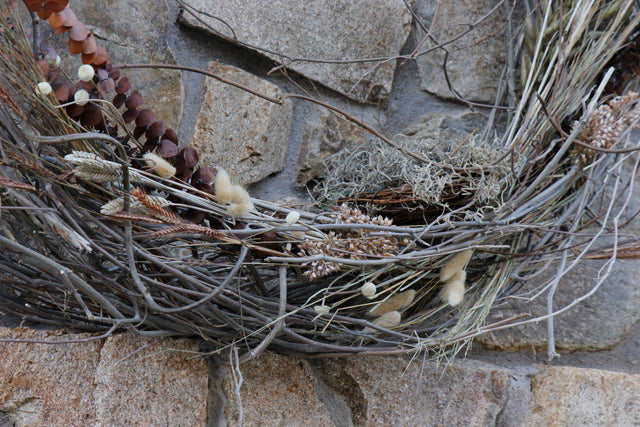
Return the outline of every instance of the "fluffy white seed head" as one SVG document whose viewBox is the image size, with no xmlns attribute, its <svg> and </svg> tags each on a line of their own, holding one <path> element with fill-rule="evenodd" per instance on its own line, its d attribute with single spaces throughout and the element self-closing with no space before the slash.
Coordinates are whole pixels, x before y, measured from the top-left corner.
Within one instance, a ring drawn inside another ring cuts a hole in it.
<svg viewBox="0 0 640 427">
<path fill-rule="evenodd" d="M 440 282 L 447 282 L 457 271 L 464 270 L 471 257 L 474 251 L 467 249 L 455 255 L 446 265 L 441 268 L 440 275 Z"/>
<path fill-rule="evenodd" d="M 247 191 L 243 187 L 238 184 L 231 184 L 230 190 L 231 192 L 231 203 L 240 204 L 249 202 L 250 197 Z"/>
<path fill-rule="evenodd" d="M 412 289 L 401 293 L 399 293 L 387 299 L 376 306 L 370 310 L 369 309 L 368 315 L 371 317 L 378 317 L 382 315 L 391 311 L 398 311 L 403 309 L 409 306 L 413 301 L 415 297 L 416 291 Z"/>
<path fill-rule="evenodd" d="M 229 175 L 223 168 L 218 168 L 218 169 L 215 181 L 215 195 L 219 203 L 227 205 L 227 212 L 234 216 L 242 216 L 253 210 L 254 206 L 247 191 L 241 186 L 239 184 L 231 183 Z"/>
<path fill-rule="evenodd" d="M 77 104 L 81 106 L 85 105 L 89 101 L 90 97 L 88 92 L 84 90 L 80 90 L 76 91 L 74 95 L 74 100 Z"/>
<path fill-rule="evenodd" d="M 175 167 L 168 162 L 168 161 L 154 153 L 146 153 L 142 156 L 148 168 L 154 172 L 154 173 L 163 178 L 169 178 L 175 175 L 176 171 Z"/>
<path fill-rule="evenodd" d="M 316 305 L 318 306 L 314 306 L 314 308 L 315 312 L 319 315 L 323 315 L 328 313 L 330 311 L 330 307 L 325 305 Z"/>
<path fill-rule="evenodd" d="M 299 213 L 295 211 L 292 211 L 288 213 L 286 217 L 286 222 L 288 225 L 292 225 L 296 223 L 300 218 L 300 213 Z"/>
<path fill-rule="evenodd" d="M 460 270 L 452 277 L 447 281 L 442 290 L 441 295 L 441 299 L 449 305 L 454 306 L 459 305 L 463 301 L 465 292 L 465 285 L 466 273 L 464 270 Z"/>
<path fill-rule="evenodd" d="M 372 297 L 377 294 L 376 293 L 376 288 L 375 284 L 371 282 L 368 282 L 361 286 L 360 291 L 363 296 L 368 297 Z"/>
<path fill-rule="evenodd" d="M 50 84 L 47 82 L 41 82 L 37 84 L 36 89 L 36 93 L 37 93 L 44 96 L 48 95 L 52 92 L 52 88 Z"/>
<path fill-rule="evenodd" d="M 230 203 L 227 207 L 227 212 L 232 215 L 238 217 L 236 216 L 241 216 L 245 215 L 255 208 L 253 204 L 250 200 L 245 202 L 237 203 Z"/>
<path fill-rule="evenodd" d="M 78 69 L 78 70 L 77 74 L 79 79 L 86 82 L 92 80 L 95 74 L 94 68 L 90 65 L 86 64 L 82 64 Z"/>
<path fill-rule="evenodd" d="M 232 187 L 229 176 L 226 170 L 218 167 L 217 174 L 215 180 L 215 195 L 219 203 L 224 204 L 232 202 Z"/>
</svg>

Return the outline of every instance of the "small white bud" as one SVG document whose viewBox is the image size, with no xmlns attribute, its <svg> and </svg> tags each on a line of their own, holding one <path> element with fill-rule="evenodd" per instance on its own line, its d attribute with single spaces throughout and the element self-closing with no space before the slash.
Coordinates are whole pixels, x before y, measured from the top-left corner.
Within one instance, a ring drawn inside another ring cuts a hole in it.
<svg viewBox="0 0 640 427">
<path fill-rule="evenodd" d="M 288 213 L 286 217 L 286 222 L 288 225 L 292 225 L 296 223 L 300 218 L 300 214 L 298 212 L 292 211 Z"/>
<path fill-rule="evenodd" d="M 59 67 L 59 66 L 61 62 L 60 56 L 56 56 L 55 58 L 50 58 L 46 61 L 50 64 L 50 67 L 54 69 Z"/>
<path fill-rule="evenodd" d="M 325 305 L 319 305 L 314 307 L 315 312 L 319 315 L 323 315 L 329 312 L 330 311 L 330 307 Z"/>
<path fill-rule="evenodd" d="M 78 70 L 77 74 L 79 79 L 86 82 L 92 80 L 95 74 L 94 68 L 90 65 L 86 64 L 82 64 L 78 69 Z"/>
<path fill-rule="evenodd" d="M 37 84 L 36 88 L 36 92 L 41 95 L 45 96 L 50 94 L 52 92 L 52 88 L 50 84 L 47 82 L 41 82 Z"/>
<path fill-rule="evenodd" d="M 361 294 L 366 297 L 373 297 L 376 293 L 376 288 L 375 284 L 371 282 L 368 282 L 363 285 L 360 289 Z"/>
<path fill-rule="evenodd" d="M 84 90 L 79 90 L 75 92 L 74 96 L 74 100 L 77 104 L 81 106 L 85 105 L 89 101 L 90 97 L 88 92 Z"/>
</svg>

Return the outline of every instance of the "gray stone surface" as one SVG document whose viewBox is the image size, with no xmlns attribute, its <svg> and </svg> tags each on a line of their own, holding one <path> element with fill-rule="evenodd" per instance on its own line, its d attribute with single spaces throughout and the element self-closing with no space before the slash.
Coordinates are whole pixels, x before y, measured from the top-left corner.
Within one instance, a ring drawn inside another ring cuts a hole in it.
<svg viewBox="0 0 640 427">
<path fill-rule="evenodd" d="M 88 29 L 94 32 L 97 43 L 105 48 L 113 64 L 175 64 L 176 60 L 167 40 L 167 31 L 169 24 L 169 13 L 167 1 L 162 0 L 138 2 L 107 0 L 97 4 L 93 2 L 72 2 L 71 7 L 79 19 L 86 24 Z M 122 75 L 130 78 L 132 90 L 139 90 L 146 102 L 141 108 L 151 108 L 158 119 L 164 121 L 166 126 L 178 130 L 183 110 L 183 88 L 181 72 L 173 70 L 149 69 L 122 69 Z"/>
<path fill-rule="evenodd" d="M 366 143 L 365 133 L 362 129 L 334 113 L 326 111 L 316 118 L 307 120 L 304 126 L 298 158 L 296 181 L 303 185 L 312 180 L 322 176 L 324 168 L 324 160 L 331 155 L 343 149 L 348 150 L 356 146 Z"/>
<path fill-rule="evenodd" d="M 640 318 L 640 283 L 632 272 L 638 271 L 640 260 L 618 260 L 610 276 L 592 296 L 574 307 L 554 318 L 555 343 L 558 350 L 571 351 L 596 351 L 609 349 L 621 341 L 629 330 Z M 547 346 L 547 329 L 546 322 L 538 322 L 486 334 L 478 337 L 477 342 L 489 348 L 510 351 L 534 348 L 541 350 Z M 562 279 L 554 299 L 554 310 L 560 309 L 591 290 L 595 284 L 604 262 L 598 261 L 583 261 L 577 268 Z M 518 313 L 530 313 L 533 318 L 547 314 L 545 294 L 531 302 L 519 299 L 512 300 L 504 307 L 495 310 L 489 321 L 504 319 Z M 535 284 L 530 284 L 529 288 L 533 289 Z"/>
<path fill-rule="evenodd" d="M 275 104 L 245 91 L 210 78 L 205 81 L 205 94 L 196 124 L 196 128 L 191 146 L 198 148 L 201 163 L 225 168 L 234 180 L 243 184 L 256 182 L 275 172 L 283 170 L 292 115 L 292 103 L 287 99 L 283 105 Z M 237 68 L 216 63 L 211 63 L 208 70 L 228 79 L 271 97 L 282 95 L 276 86 L 251 74 Z"/>
<path fill-rule="evenodd" d="M 416 0 L 416 11 L 425 27 L 429 29 L 434 21 L 431 35 L 441 44 L 448 43 L 444 47 L 449 53 L 446 67 L 452 88 L 463 98 L 470 101 L 477 101 L 494 104 L 500 77 L 506 62 L 507 48 L 507 31 L 505 26 L 510 5 L 504 4 L 462 37 L 457 37 L 463 32 L 469 29 L 471 25 L 489 13 L 501 1 L 497 0 L 449 0 L 438 3 L 428 0 Z M 443 98 L 456 98 L 455 94 L 450 90 L 445 79 L 443 68 L 445 57 L 444 50 L 437 48 L 419 57 L 418 61 L 422 82 L 422 88 Z M 428 39 L 420 50 L 425 51 L 437 45 Z M 416 33 L 417 40 L 421 41 L 426 34 L 418 25 Z"/>
<path fill-rule="evenodd" d="M 104 339 L 85 342 L 56 344 L 0 342 L 0 411 L 13 421 L 16 427 L 29 426 L 61 425 L 78 426 L 82 425 L 105 426 L 128 425 L 205 425 L 207 413 L 206 407 L 208 380 L 206 364 L 200 359 L 190 357 L 197 348 L 193 342 L 186 340 L 164 340 L 158 344 L 153 340 L 123 334 Z M 39 331 L 26 328 L 0 328 L 0 339 L 15 339 L 49 341 L 89 339 L 90 334 L 70 334 L 59 331 Z"/>
<path fill-rule="evenodd" d="M 327 0 L 308 2 L 278 1 L 263 0 L 250 2 L 231 0 L 212 2 L 204 0 L 193 0 L 188 3 L 194 8 L 205 13 L 194 15 L 185 11 L 180 18 L 183 23 L 214 34 L 221 34 L 231 41 L 235 40 L 244 46 L 257 51 L 278 62 L 283 62 L 292 70 L 358 101 L 365 102 L 385 101 L 389 95 L 396 61 L 383 59 L 398 55 L 406 40 L 411 28 L 411 15 L 401 0 L 390 0 L 371 2 L 361 1 Z M 334 62 L 363 58 L 379 58 L 383 60 L 349 63 L 338 63 Z M 313 63 L 301 59 L 314 59 Z M 330 63 L 320 61 L 335 61 Z"/>
<path fill-rule="evenodd" d="M 567 367 L 540 366 L 541 371 L 531 379 L 531 392 L 532 398 L 529 416 L 523 422 L 523 426 L 636 426 L 640 424 L 640 376 L 596 370 Z"/>
<path fill-rule="evenodd" d="M 400 425 L 495 425 L 497 417 L 506 402 L 510 375 L 508 371 L 464 364 L 447 366 L 430 362 L 410 361 L 402 358 L 371 356 L 364 356 L 356 358 L 330 359 L 317 362 L 326 383 L 344 396 L 350 408 L 353 425 L 381 426 Z"/>
</svg>

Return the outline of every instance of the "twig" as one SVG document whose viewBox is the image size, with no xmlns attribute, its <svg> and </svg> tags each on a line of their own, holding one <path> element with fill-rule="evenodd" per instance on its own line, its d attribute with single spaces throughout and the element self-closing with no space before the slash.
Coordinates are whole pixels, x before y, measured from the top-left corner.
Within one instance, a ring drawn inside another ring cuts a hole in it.
<svg viewBox="0 0 640 427">
<path fill-rule="evenodd" d="M 278 312 L 278 317 L 272 329 L 259 345 L 240 358 L 239 363 L 243 363 L 257 358 L 273 341 L 285 326 L 285 318 L 287 302 L 287 289 L 286 266 L 281 266 L 279 270 L 280 296 L 280 300 Z"/>
</svg>

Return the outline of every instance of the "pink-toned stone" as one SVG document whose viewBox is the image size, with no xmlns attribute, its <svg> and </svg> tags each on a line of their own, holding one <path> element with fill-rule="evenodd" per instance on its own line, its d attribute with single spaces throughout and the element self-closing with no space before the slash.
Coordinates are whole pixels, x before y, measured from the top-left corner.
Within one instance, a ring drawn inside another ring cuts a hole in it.
<svg viewBox="0 0 640 427">
<path fill-rule="evenodd" d="M 243 426 L 333 426 L 328 410 L 318 399 L 315 388 L 317 382 L 307 361 L 294 357 L 283 356 L 266 353 L 257 360 L 245 363 L 240 368 L 243 381 L 240 390 Z M 229 370 L 223 382 L 223 390 L 227 403 L 224 413 L 228 425 L 237 425 L 240 414 L 240 407 L 236 394 L 236 382 L 240 377 Z"/>
<path fill-rule="evenodd" d="M 541 372 L 531 379 L 531 392 L 532 398 L 529 417 L 524 420 L 523 425 L 530 426 L 625 426 L 638 425 L 640 418 L 640 376 L 600 370 L 566 367 L 540 366 Z"/>
<path fill-rule="evenodd" d="M 118 334 L 109 338 L 82 342 L 53 344 L 0 342 L 0 411 L 17 426 L 83 426 L 166 425 L 204 426 L 207 418 L 208 369 L 203 360 L 193 356 L 198 349 L 195 342 L 169 339 L 153 344 L 156 340 L 146 339 L 127 334 Z M 88 339 L 91 334 L 68 334 L 61 331 L 42 331 L 25 328 L 0 328 L 0 339 L 38 340 L 51 342 Z"/>
<path fill-rule="evenodd" d="M 0 342 L 0 411 L 5 412 L 17 426 L 35 426 L 60 425 L 73 426 L 96 425 L 96 409 L 94 397 L 94 374 L 99 361 L 100 348 L 103 340 L 80 343 L 51 345 L 31 343 L 16 343 Z M 11 339 L 54 341 L 88 338 L 88 334 L 65 334 L 60 331 L 39 331 L 26 328 L 0 328 L 0 339 Z"/>
<path fill-rule="evenodd" d="M 204 426 L 207 418 L 206 402 L 208 389 L 208 372 L 206 364 L 202 358 L 194 357 L 199 348 L 191 340 L 163 340 L 157 344 L 157 339 L 146 339 L 127 334 L 120 334 L 109 337 L 102 348 L 100 362 L 96 371 L 96 388 L 94 392 L 99 425 L 108 426 L 139 425 Z"/>
</svg>

